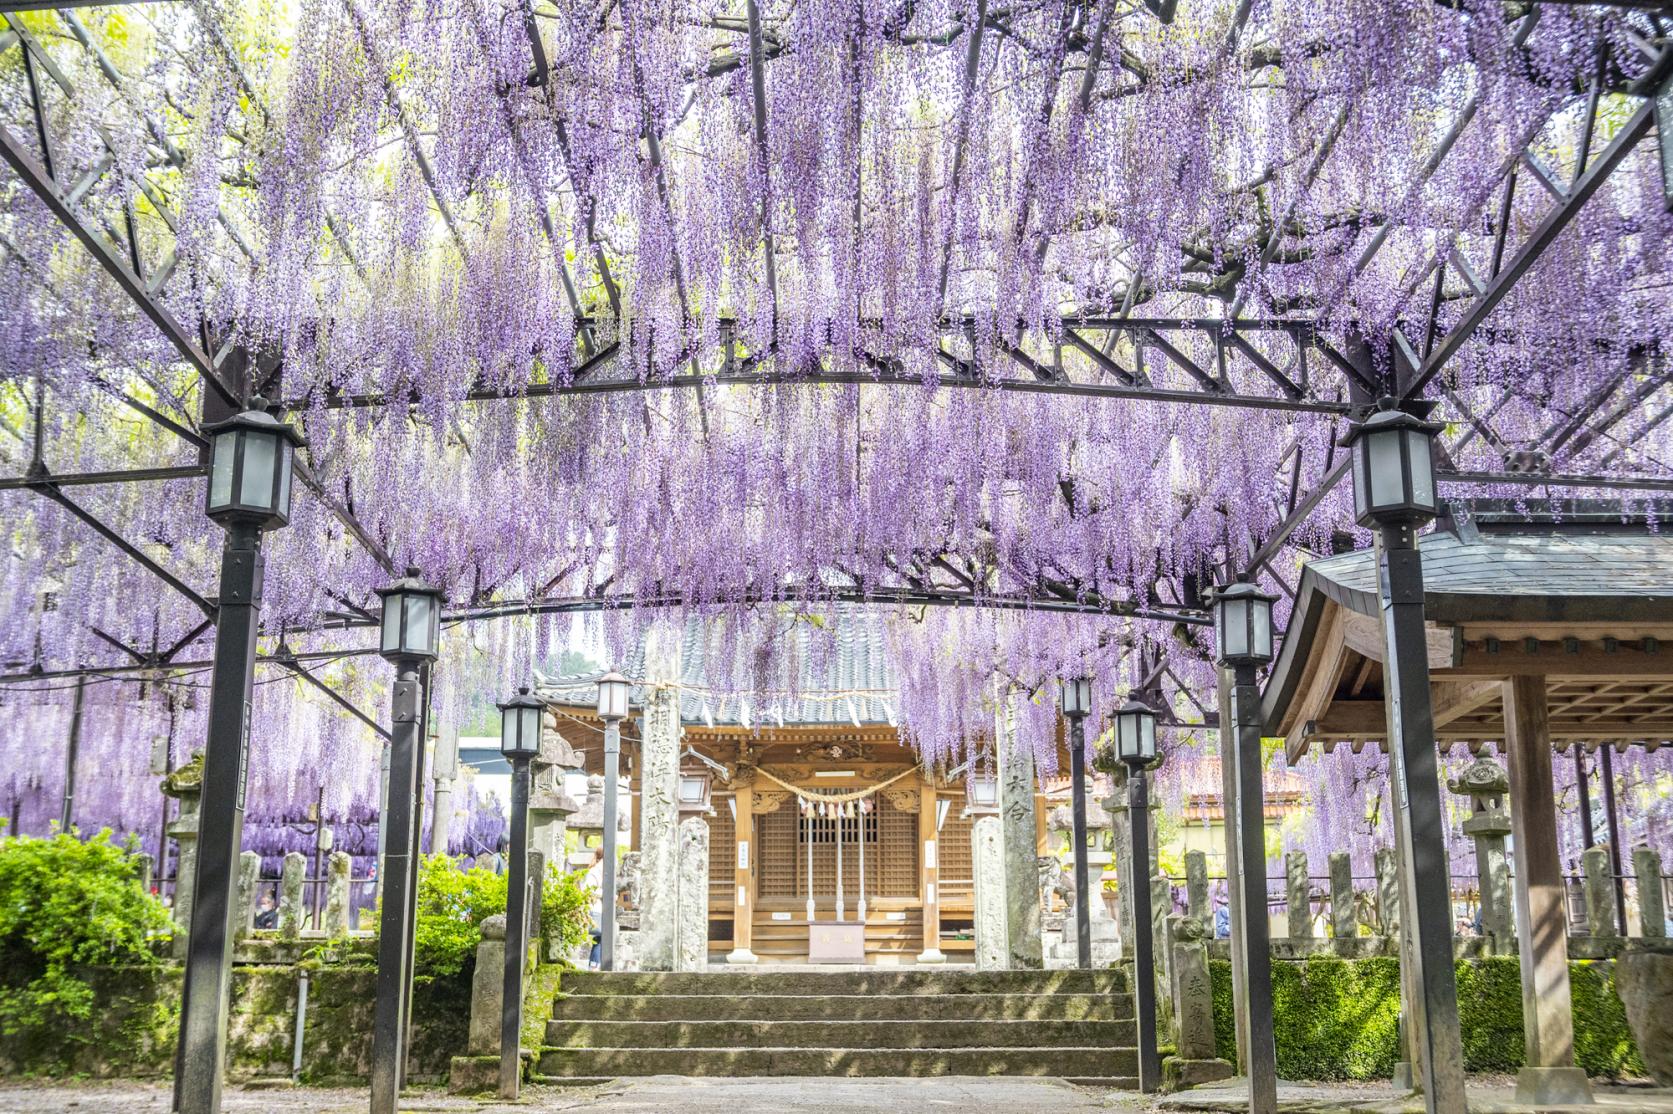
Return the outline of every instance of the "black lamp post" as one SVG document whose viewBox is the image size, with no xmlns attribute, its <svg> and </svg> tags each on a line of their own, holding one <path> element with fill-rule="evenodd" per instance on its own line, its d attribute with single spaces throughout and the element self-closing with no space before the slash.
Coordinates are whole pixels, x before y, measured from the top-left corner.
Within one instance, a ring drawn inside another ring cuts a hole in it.
<svg viewBox="0 0 1673 1114">
<path fill-rule="evenodd" d="M 1439 427 L 1395 408 L 1385 399 L 1380 410 L 1352 429 L 1344 440 L 1352 453 L 1356 515 L 1361 525 L 1378 528 L 1380 545 L 1378 581 L 1384 639 L 1384 699 L 1396 794 L 1395 826 L 1405 866 L 1402 888 L 1415 992 L 1410 1022 L 1416 1034 L 1425 1101 L 1428 1111 L 1462 1110 L 1465 1106 L 1464 1077 L 1453 958 L 1451 904 L 1425 633 L 1422 567 L 1415 530 L 1439 510 L 1433 468 L 1433 442 Z"/>
<path fill-rule="evenodd" d="M 603 676 L 598 683 L 598 713 L 605 723 L 603 763 L 603 867 L 601 881 L 600 970 L 613 971 L 616 912 L 617 786 L 619 769 L 620 723 L 628 714 L 629 682 L 619 672 L 611 671 Z"/>
<path fill-rule="evenodd" d="M 1270 964 L 1270 930 L 1266 889 L 1266 865 L 1261 713 L 1257 669 L 1273 659 L 1272 598 L 1247 582 L 1236 582 L 1216 592 L 1213 600 L 1218 664 L 1233 671 L 1234 683 L 1230 700 L 1235 760 L 1234 783 L 1237 792 L 1229 817 L 1237 849 L 1237 870 L 1227 872 L 1239 879 L 1241 924 L 1235 927 L 1243 942 L 1245 1000 L 1237 1005 L 1244 1011 L 1247 1039 L 1245 1071 L 1250 1081 L 1250 1114 L 1271 1114 L 1276 1108 L 1276 1068 Z"/>
<path fill-rule="evenodd" d="M 1156 713 L 1144 703 L 1131 699 L 1116 712 L 1114 728 L 1116 757 L 1128 767 L 1128 811 L 1131 822 L 1134 932 L 1133 947 L 1139 1078 L 1140 1090 L 1149 1094 L 1160 1087 L 1160 1063 L 1156 1030 L 1155 958 L 1153 953 L 1149 850 L 1148 791 L 1144 772 L 1156 762 Z"/>
<path fill-rule="evenodd" d="M 407 1018 L 414 930 L 415 888 L 411 862 L 417 818 L 423 694 L 420 670 L 437 658 L 442 592 L 419 578 L 419 569 L 407 568 L 407 576 L 378 591 L 383 603 L 380 654 L 396 667 L 397 677 L 393 690 L 385 849 L 381 868 L 383 878 L 371 1072 L 371 1114 L 395 1114 L 407 1059 Z"/>
<path fill-rule="evenodd" d="M 1086 829 L 1084 719 L 1091 709 L 1092 685 L 1090 678 L 1082 676 L 1060 682 L 1060 710 L 1069 721 L 1069 743 L 1072 789 L 1072 817 L 1076 900 L 1077 966 L 1083 970 L 1091 967 L 1090 893 L 1086 841 Z"/>
<path fill-rule="evenodd" d="M 507 905 L 501 1033 L 501 1057 L 498 1094 L 502 1098 L 517 1099 L 520 1086 L 520 1038 L 524 973 L 527 948 L 527 817 L 530 788 L 530 762 L 539 752 L 543 703 L 524 686 L 513 698 L 498 706 L 501 712 L 501 752 L 512 766 L 512 776 L 507 878 Z"/>
<path fill-rule="evenodd" d="M 219 1114 L 230 980 L 231 942 L 238 913 L 234 896 L 237 859 L 241 845 L 250 702 L 263 577 L 262 534 L 289 523 L 293 453 L 304 442 L 294 429 L 269 415 L 258 398 L 250 409 L 203 429 L 211 439 L 206 514 L 226 530 L 221 566 L 198 844 L 198 861 L 182 995 L 182 1017 L 177 1048 L 174 1105 L 181 1114 Z"/>
</svg>

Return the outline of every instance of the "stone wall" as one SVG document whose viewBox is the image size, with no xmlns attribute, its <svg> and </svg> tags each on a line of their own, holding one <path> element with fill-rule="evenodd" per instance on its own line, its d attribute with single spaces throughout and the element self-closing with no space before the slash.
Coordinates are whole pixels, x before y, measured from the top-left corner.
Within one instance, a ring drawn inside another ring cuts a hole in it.
<svg viewBox="0 0 1673 1114">
<path fill-rule="evenodd" d="M 375 967 L 352 961 L 326 965 L 315 960 L 280 963 L 245 963 L 234 966 L 227 1044 L 227 1074 L 232 1081 L 291 1076 L 299 974 L 308 971 L 310 986 L 303 1045 L 302 1080 L 311 1083 L 353 1082 L 367 1079 L 375 998 Z M 98 1003 L 93 1038 L 75 1049 L 67 1073 L 92 1077 L 156 1077 L 170 1074 L 178 1020 L 181 967 L 172 963 L 153 968 L 100 969 L 90 972 Z M 470 1006 L 470 969 L 448 979 L 415 979 L 410 1078 L 417 1082 L 445 1081 L 451 1056 L 465 1045 Z M 0 1038 L 0 1076 L 62 1072 L 63 1041 L 48 1047 L 19 1038 Z"/>
</svg>

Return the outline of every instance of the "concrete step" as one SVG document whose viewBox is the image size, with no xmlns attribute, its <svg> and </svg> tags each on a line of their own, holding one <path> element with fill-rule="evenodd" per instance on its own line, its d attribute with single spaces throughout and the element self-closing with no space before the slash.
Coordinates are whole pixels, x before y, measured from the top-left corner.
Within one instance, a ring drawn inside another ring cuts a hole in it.
<svg viewBox="0 0 1673 1114">
<path fill-rule="evenodd" d="M 563 1021 L 701 1021 L 813 1020 L 824 1021 L 1025 1020 L 1096 1021 L 1124 1020 L 1133 1017 L 1132 997 L 1125 993 L 1091 994 L 1062 992 L 1047 994 L 1020 993 L 902 994 L 598 994 L 560 995 L 554 1002 L 553 1017 Z M 565 975 L 564 985 L 570 985 L 575 975 Z"/>
<path fill-rule="evenodd" d="M 1125 1047 L 1136 1043 L 1134 1021 L 991 1020 L 921 1021 L 834 1020 L 552 1021 L 546 1027 L 546 1044 L 551 1047 L 612 1049 L 617 1048 L 811 1048 L 900 1049 L 990 1047 Z"/>
<path fill-rule="evenodd" d="M 604 995 L 777 995 L 794 996 L 814 994 L 925 994 L 942 995 L 1011 993 L 1028 994 L 1115 994 L 1127 991 L 1125 977 L 1119 970 L 1082 970 L 1048 971 L 1009 970 L 989 971 L 912 968 L 857 967 L 847 970 L 800 970 L 781 968 L 766 970 L 725 970 L 698 972 L 617 972 L 579 971 L 563 975 L 562 991 L 569 996 Z"/>
<path fill-rule="evenodd" d="M 537 1075 L 557 1079 L 662 1075 L 705 1076 L 886 1076 L 917 1077 L 941 1075 L 1024 1076 L 1131 1079 L 1136 1087 L 1137 1057 L 1134 1049 L 1074 1046 L 1066 1047 L 994 1047 L 939 1049 L 760 1048 L 738 1049 L 710 1048 L 544 1048 L 537 1062 Z"/>
</svg>

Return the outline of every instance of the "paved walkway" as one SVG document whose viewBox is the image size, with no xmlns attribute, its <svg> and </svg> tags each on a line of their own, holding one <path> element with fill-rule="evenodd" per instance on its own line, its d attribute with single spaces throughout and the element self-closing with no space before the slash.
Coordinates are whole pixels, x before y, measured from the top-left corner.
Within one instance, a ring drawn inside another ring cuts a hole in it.
<svg viewBox="0 0 1673 1114">
<path fill-rule="evenodd" d="M 930 1079 L 826 1079 L 794 1078 L 732 1079 L 651 1077 L 582 1088 L 528 1087 L 518 1104 L 461 1098 L 438 1092 L 411 1092 L 401 1103 L 402 1112 L 449 1114 L 533 1114 L 537 1112 L 581 1111 L 590 1114 L 741 1114 L 745 1112 L 805 1112 L 821 1114 L 929 1114 L 941 1110 L 962 1114 L 980 1110 L 999 1110 L 1025 1114 L 1085 1114 L 1113 1109 L 1103 1092 L 1048 1079 L 942 1077 Z M 22 1085 L 0 1081 L 0 1114 L 167 1114 L 170 1096 L 165 1084 L 97 1083 Z M 229 1088 L 222 1103 L 227 1114 L 365 1114 L 367 1094 L 364 1089 L 313 1089 L 248 1090 Z"/>
<path fill-rule="evenodd" d="M 651 1077 L 582 1088 L 529 1087 L 519 1103 L 455 1097 L 439 1091 L 411 1091 L 400 1107 L 410 1114 L 529 1114 L 575 1111 L 592 1114 L 743 1114 L 747 1112 L 805 1112 L 821 1114 L 963 1114 L 991 1110 L 1028 1114 L 1087 1114 L 1116 1111 L 1186 1114 L 1223 1114 L 1247 1109 L 1246 1093 L 1234 1083 L 1161 1098 L 1075 1086 L 1053 1079 L 949 1077 L 924 1079 L 857 1079 L 795 1078 L 729 1079 Z M 170 1095 L 165 1084 L 118 1083 L 24 1084 L 0 1080 L 0 1114 L 167 1114 Z M 1423 1111 L 1422 1104 L 1382 1086 L 1285 1085 L 1280 1088 L 1280 1109 L 1287 1114 L 1401 1114 Z M 227 1090 L 223 1108 L 230 1114 L 364 1114 L 367 1098 L 365 1089 L 234 1089 Z M 1673 1089 L 1597 1085 L 1597 1106 L 1540 1108 L 1541 1114 L 1673 1114 Z M 1531 1114 L 1532 1108 L 1516 1105 L 1509 1082 L 1485 1081 L 1471 1085 L 1471 1114 Z"/>
</svg>

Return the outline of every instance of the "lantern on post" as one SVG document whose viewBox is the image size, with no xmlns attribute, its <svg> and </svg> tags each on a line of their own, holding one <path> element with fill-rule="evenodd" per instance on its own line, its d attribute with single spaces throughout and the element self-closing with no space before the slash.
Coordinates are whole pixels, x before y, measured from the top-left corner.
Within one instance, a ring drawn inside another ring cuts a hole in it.
<svg viewBox="0 0 1673 1114">
<path fill-rule="evenodd" d="M 599 969 L 606 971 L 613 970 L 616 914 L 617 797 L 619 774 L 620 724 L 629 712 L 630 683 L 621 673 L 611 669 L 598 681 L 597 712 L 604 723 L 603 762 L 603 858 L 601 888 L 601 919 L 599 927 Z"/>
<path fill-rule="evenodd" d="M 422 580 L 418 567 L 408 566 L 405 577 L 376 591 L 382 600 L 380 655 L 394 663 L 433 660 L 439 655 L 439 625 L 442 607 L 442 591 Z"/>
<path fill-rule="evenodd" d="M 1428 656 L 1422 561 L 1415 531 L 1439 512 L 1432 456 L 1439 427 L 1396 408 L 1392 399 L 1383 399 L 1379 410 L 1351 429 L 1344 440 L 1352 453 L 1357 521 L 1379 529 L 1377 590 L 1384 635 L 1383 690 L 1393 780 L 1401 807 L 1393 811 L 1402 867 L 1408 872 L 1406 933 L 1414 993 L 1409 1030 L 1417 1035 L 1421 1088 L 1432 1109 L 1461 1109 L 1465 1106 L 1464 1064 L 1455 979 L 1445 817 L 1441 801 Z M 1569 1067 L 1567 1076 L 1584 1088 L 1585 1076 Z"/>
<path fill-rule="evenodd" d="M 511 807 L 507 875 L 507 900 L 499 1080 L 499 1097 L 513 1099 L 519 1096 L 521 1072 L 520 1042 L 524 972 L 527 948 L 528 883 L 527 872 L 527 820 L 530 785 L 530 762 L 539 752 L 544 703 L 525 686 L 509 700 L 498 705 L 501 713 L 501 751 L 512 767 Z"/>
<path fill-rule="evenodd" d="M 1350 429 L 1343 441 L 1352 453 L 1352 463 L 1356 519 L 1362 526 L 1418 524 L 1434 518 L 1438 510 L 1433 461 L 1433 444 L 1440 427 L 1393 407 L 1392 400 L 1384 399 L 1380 410 Z"/>
<path fill-rule="evenodd" d="M 182 989 L 181 1022 L 177 1038 L 174 1107 L 186 1114 L 209 1114 L 220 1109 L 236 894 L 235 875 L 242 836 L 250 705 L 263 580 L 262 533 L 285 526 L 290 518 L 294 451 L 304 443 L 296 430 L 267 413 L 259 396 L 247 410 L 203 428 L 210 441 L 205 511 L 225 532 L 216 600 L 215 641 L 203 769 L 197 870 Z"/>
<path fill-rule="evenodd" d="M 1076 899 L 1077 964 L 1081 969 L 1089 969 L 1091 965 L 1090 896 L 1087 841 L 1084 719 L 1091 711 L 1093 695 L 1091 677 L 1079 675 L 1059 682 L 1060 710 L 1068 722 L 1068 747 L 1070 754 L 1074 864 Z"/>
<path fill-rule="evenodd" d="M 1218 663 L 1229 666 L 1246 665 L 1261 666 L 1273 659 L 1273 640 L 1272 606 L 1277 597 L 1261 592 L 1254 584 L 1239 580 L 1219 590 L 1213 596 L 1214 618 Z"/>
<path fill-rule="evenodd" d="M 203 431 L 210 439 L 210 467 L 206 498 L 206 514 L 221 523 L 246 522 L 267 530 L 289 524 L 294 450 L 305 443 L 293 427 L 276 419 L 266 411 L 266 402 L 257 396 L 249 408 L 222 421 L 205 426 Z"/>
<path fill-rule="evenodd" d="M 382 600 L 380 655 L 396 666 L 388 753 L 388 791 L 380 829 L 384 837 L 379 871 L 383 880 L 378 951 L 377 986 L 371 1068 L 371 1109 L 374 1114 L 395 1114 L 407 1059 L 412 967 L 415 932 L 416 850 L 422 794 L 422 741 L 420 737 L 426 680 L 421 671 L 437 658 L 442 591 L 422 580 L 416 567 L 408 567 L 405 577 L 377 591 Z"/>
<path fill-rule="evenodd" d="M 1160 1063 L 1156 1029 L 1157 1006 L 1156 1001 L 1150 888 L 1148 783 L 1143 773 L 1157 762 L 1156 712 L 1139 700 L 1129 700 L 1114 715 L 1115 755 L 1128 766 L 1128 811 L 1131 823 L 1131 843 L 1133 890 L 1135 999 L 1139 1060 L 1139 1090 L 1152 1093 L 1160 1086 Z"/>
</svg>

